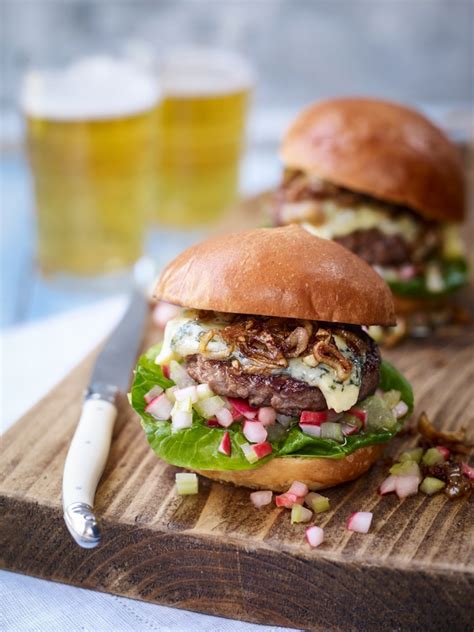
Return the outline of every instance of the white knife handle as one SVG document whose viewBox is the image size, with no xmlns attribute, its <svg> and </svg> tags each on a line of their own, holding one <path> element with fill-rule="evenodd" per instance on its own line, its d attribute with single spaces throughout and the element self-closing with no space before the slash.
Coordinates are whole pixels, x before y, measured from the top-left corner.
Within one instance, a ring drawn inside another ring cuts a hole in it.
<svg viewBox="0 0 474 632">
<path fill-rule="evenodd" d="M 112 403 L 101 399 L 90 398 L 85 401 L 77 427 L 66 458 L 63 477 L 63 504 L 65 521 L 71 534 L 79 545 L 89 548 L 97 545 L 100 539 L 100 535 L 98 525 L 92 510 L 97 486 L 105 467 L 109 452 L 114 424 L 117 414 L 116 406 Z"/>
</svg>

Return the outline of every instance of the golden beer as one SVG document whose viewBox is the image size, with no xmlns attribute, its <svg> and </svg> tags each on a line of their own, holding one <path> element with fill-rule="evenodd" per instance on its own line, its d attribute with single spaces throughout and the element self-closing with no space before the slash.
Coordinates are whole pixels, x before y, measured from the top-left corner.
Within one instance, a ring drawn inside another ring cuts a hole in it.
<svg viewBox="0 0 474 632">
<path fill-rule="evenodd" d="M 38 113 L 29 111 L 25 105 L 27 146 L 33 175 L 37 212 L 38 242 L 38 255 L 40 267 L 44 274 L 96 275 L 119 272 L 128 268 L 141 257 L 146 218 L 154 208 L 154 192 L 157 121 L 157 104 L 148 102 L 148 110 L 129 113 L 125 100 L 123 114 L 118 114 L 116 100 L 124 97 L 112 94 L 115 99 L 107 113 L 107 102 L 92 111 L 80 111 L 81 103 L 77 102 L 63 111 L 60 98 L 54 102 L 55 108 L 37 107 Z M 72 88 L 66 98 L 70 100 L 76 97 Z M 131 87 L 126 85 L 119 86 L 125 93 Z M 91 93 L 90 99 L 98 98 Z"/>
<path fill-rule="evenodd" d="M 237 195 L 239 162 L 244 140 L 245 124 L 252 80 L 248 68 L 240 58 L 227 53 L 198 49 L 185 52 L 170 52 L 162 65 L 160 77 L 163 93 L 163 97 L 158 114 L 159 148 L 156 178 L 157 194 L 157 211 L 156 218 L 161 225 L 180 227 L 190 227 L 210 223 L 218 218 L 223 209 L 233 201 Z"/>
</svg>

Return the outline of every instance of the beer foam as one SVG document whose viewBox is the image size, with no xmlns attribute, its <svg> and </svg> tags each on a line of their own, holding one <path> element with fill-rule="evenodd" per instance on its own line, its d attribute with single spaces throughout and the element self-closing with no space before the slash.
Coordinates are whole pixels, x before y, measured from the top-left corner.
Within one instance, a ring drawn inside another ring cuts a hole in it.
<svg viewBox="0 0 474 632">
<path fill-rule="evenodd" d="M 81 59 L 60 71 L 33 71 L 28 73 L 24 79 L 21 96 L 21 106 L 26 114 L 42 118 L 57 120 L 88 120 L 114 118 L 137 114 L 152 108 L 159 100 L 160 94 L 157 80 L 153 74 L 137 64 L 127 60 L 102 56 L 95 56 Z"/>
<path fill-rule="evenodd" d="M 254 83 L 254 74 L 248 63 L 238 54 L 224 50 L 209 48 L 180 48 L 168 51 L 161 59 L 159 65 L 160 83 L 164 96 L 199 97 L 208 95 L 227 94 L 250 89 Z"/>
</svg>

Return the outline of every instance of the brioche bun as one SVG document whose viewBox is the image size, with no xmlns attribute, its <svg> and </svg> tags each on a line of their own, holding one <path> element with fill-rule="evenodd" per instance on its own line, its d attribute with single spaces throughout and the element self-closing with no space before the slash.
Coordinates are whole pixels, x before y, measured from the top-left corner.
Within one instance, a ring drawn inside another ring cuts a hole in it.
<svg viewBox="0 0 474 632">
<path fill-rule="evenodd" d="M 383 452 L 384 445 L 378 444 L 361 448 L 349 455 L 341 459 L 310 457 L 278 457 L 271 460 L 256 469 L 235 471 L 197 470 L 192 470 L 199 474 L 211 479 L 251 488 L 278 491 L 287 491 L 291 484 L 295 481 L 303 482 L 312 490 L 322 489 L 338 485 L 357 478 L 367 471 Z"/>
<path fill-rule="evenodd" d="M 343 187 L 393 203 L 410 207 L 425 218 L 440 221 L 461 221 L 464 216 L 464 191 L 462 161 L 457 149 L 445 134 L 420 113 L 398 104 L 379 100 L 362 98 L 340 98 L 316 103 L 301 113 L 288 130 L 281 145 L 280 155 L 286 167 L 300 170 Z"/>
<path fill-rule="evenodd" d="M 278 228 L 262 228 L 214 237 L 189 248 L 170 263 L 162 274 L 155 291 L 156 298 L 174 304 L 204 310 L 366 325 L 375 324 L 390 327 L 395 321 L 392 295 L 384 281 L 367 263 L 335 242 L 315 237 L 299 226 L 294 225 Z"/>
</svg>

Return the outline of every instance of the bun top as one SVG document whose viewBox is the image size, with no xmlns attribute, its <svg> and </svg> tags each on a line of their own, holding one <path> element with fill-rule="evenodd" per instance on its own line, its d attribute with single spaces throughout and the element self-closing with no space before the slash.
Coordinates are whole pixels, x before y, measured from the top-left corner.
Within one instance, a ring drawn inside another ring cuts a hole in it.
<svg viewBox="0 0 474 632">
<path fill-rule="evenodd" d="M 389 288 L 377 273 L 364 261 L 335 242 L 315 237 L 299 226 L 293 225 L 279 228 L 262 228 L 210 238 L 184 251 L 168 265 L 160 277 L 155 292 L 156 298 L 186 307 L 215 311 L 366 325 L 376 324 L 389 327 L 395 323 L 393 299 Z"/>
<path fill-rule="evenodd" d="M 287 167 L 301 170 L 333 183 L 380 199 L 412 208 L 428 219 L 443 221 L 461 221 L 464 216 L 464 184 L 461 158 L 456 148 L 444 133 L 418 112 L 397 104 L 373 99 L 353 98 L 342 98 L 316 103 L 301 113 L 290 127 L 281 145 L 280 156 Z"/>
</svg>

